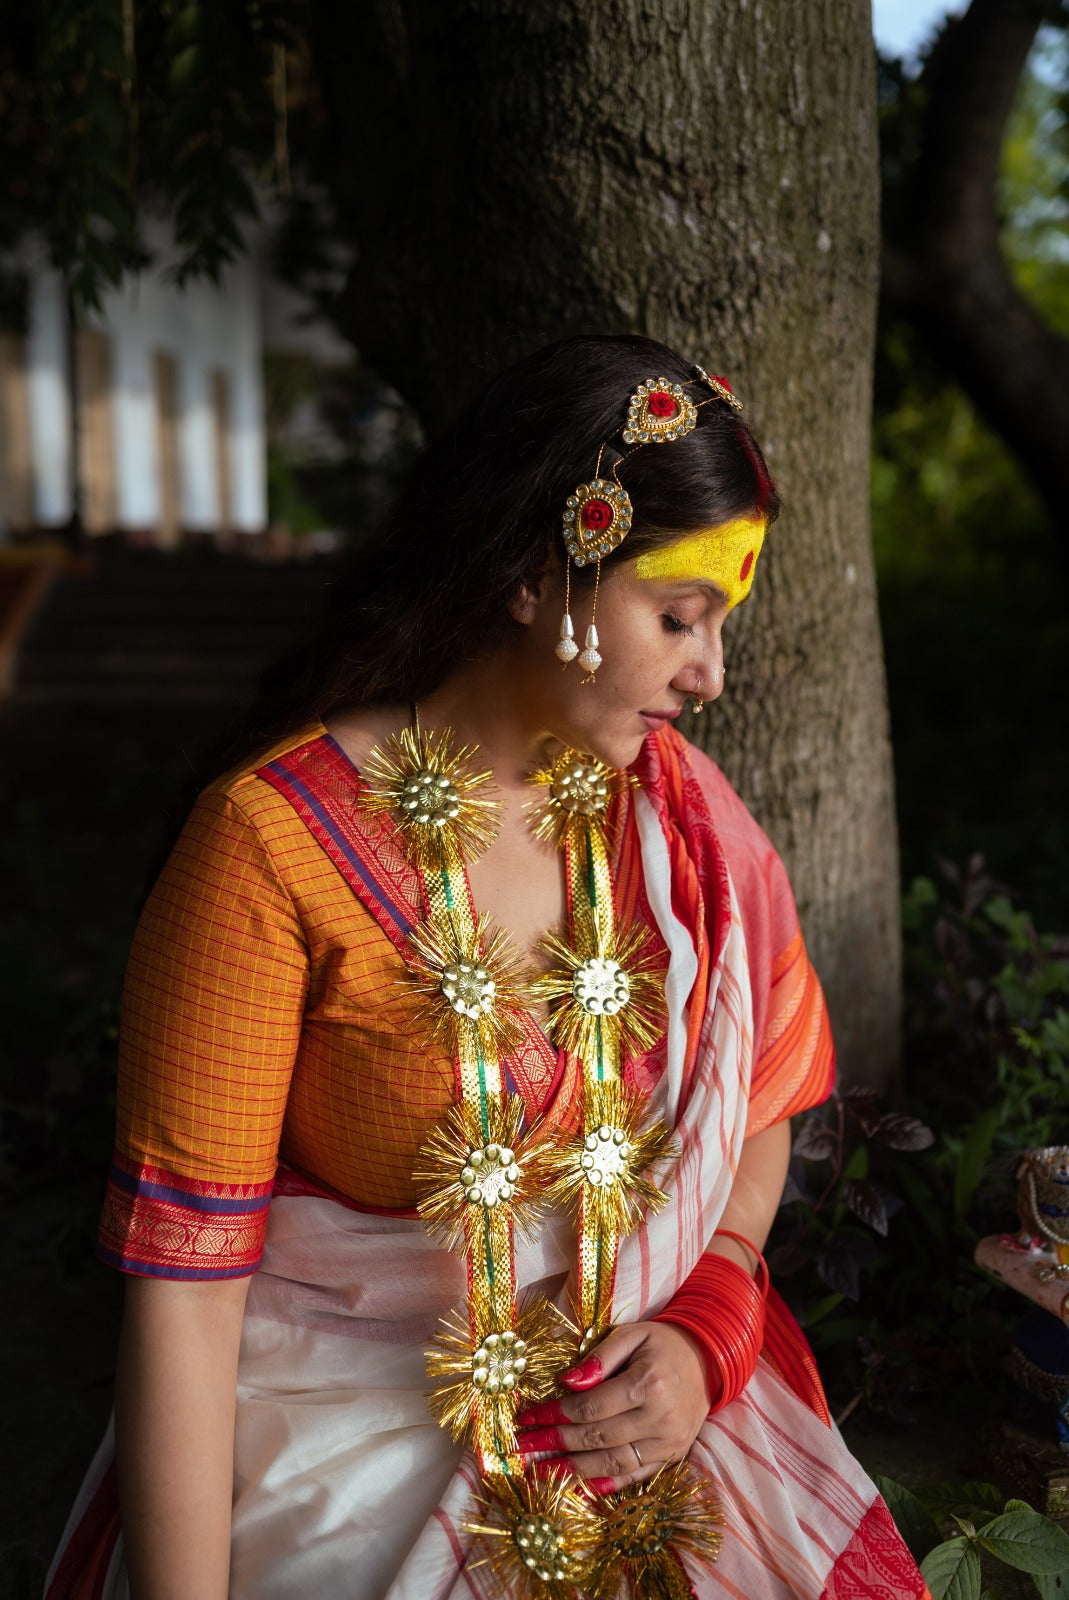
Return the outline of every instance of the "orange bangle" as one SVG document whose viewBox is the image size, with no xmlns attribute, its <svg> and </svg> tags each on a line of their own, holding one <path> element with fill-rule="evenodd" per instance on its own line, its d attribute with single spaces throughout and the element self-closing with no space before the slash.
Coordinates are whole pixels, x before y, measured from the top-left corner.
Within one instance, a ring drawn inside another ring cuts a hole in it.
<svg viewBox="0 0 1069 1600">
<path fill-rule="evenodd" d="M 770 1285 L 770 1277 L 766 1261 L 761 1252 L 747 1237 L 728 1229 L 715 1229 L 714 1238 L 719 1236 L 729 1238 L 744 1246 L 756 1259 L 757 1264 L 754 1275 L 758 1281 L 763 1300 L 767 1299 Z"/>
<path fill-rule="evenodd" d="M 753 1375 L 764 1339 L 765 1295 L 747 1271 L 732 1260 L 714 1253 L 703 1256 L 694 1271 L 655 1319 L 682 1327 L 699 1342 L 705 1361 L 711 1403 L 710 1414 L 720 1409 L 740 1394 Z"/>
</svg>

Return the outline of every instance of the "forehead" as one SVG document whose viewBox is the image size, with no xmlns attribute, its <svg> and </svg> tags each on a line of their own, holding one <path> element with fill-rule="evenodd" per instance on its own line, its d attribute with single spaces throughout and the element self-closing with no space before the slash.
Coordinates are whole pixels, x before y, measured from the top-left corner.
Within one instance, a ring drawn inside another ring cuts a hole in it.
<svg viewBox="0 0 1069 1600">
<path fill-rule="evenodd" d="M 745 516 L 708 530 L 703 530 L 644 553 L 635 559 L 634 570 L 639 579 L 710 586 L 725 595 L 730 607 L 746 598 L 752 585 L 754 567 L 764 539 L 766 524 L 761 516 Z"/>
</svg>

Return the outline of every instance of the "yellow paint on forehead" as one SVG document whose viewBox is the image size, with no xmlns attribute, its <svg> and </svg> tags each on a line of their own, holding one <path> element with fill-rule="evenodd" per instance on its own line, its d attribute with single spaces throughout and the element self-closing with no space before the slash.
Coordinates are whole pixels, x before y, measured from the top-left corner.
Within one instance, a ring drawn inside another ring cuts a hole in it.
<svg viewBox="0 0 1069 1600">
<path fill-rule="evenodd" d="M 747 596 L 752 585 L 755 566 L 765 537 L 766 523 L 764 518 L 748 516 L 730 521 L 715 528 L 688 535 L 670 544 L 650 550 L 635 558 L 634 569 L 638 578 L 671 582 L 689 579 L 716 584 L 727 596 L 730 609 Z"/>
</svg>

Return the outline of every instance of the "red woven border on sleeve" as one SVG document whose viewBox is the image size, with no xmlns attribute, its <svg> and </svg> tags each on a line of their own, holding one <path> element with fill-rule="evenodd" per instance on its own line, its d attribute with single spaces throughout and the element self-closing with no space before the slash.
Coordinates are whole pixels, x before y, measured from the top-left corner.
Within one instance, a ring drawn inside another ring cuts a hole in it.
<svg viewBox="0 0 1069 1600">
<path fill-rule="evenodd" d="M 126 1163 L 116 1161 L 112 1167 L 98 1233 L 98 1256 L 107 1263 L 131 1274 L 191 1280 L 230 1278 L 252 1275 L 261 1260 L 271 1196 L 271 1185 L 231 1185 L 202 1183 L 147 1167 L 134 1174 Z"/>
</svg>

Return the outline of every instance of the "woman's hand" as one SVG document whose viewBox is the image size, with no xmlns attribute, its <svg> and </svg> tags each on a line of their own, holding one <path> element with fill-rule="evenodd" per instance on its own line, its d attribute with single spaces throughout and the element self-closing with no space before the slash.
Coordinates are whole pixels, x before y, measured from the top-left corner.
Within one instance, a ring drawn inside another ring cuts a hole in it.
<svg viewBox="0 0 1069 1600">
<path fill-rule="evenodd" d="M 587 1479 L 596 1492 L 606 1493 L 649 1477 L 667 1462 L 685 1458 L 708 1413 L 711 1401 L 704 1360 L 696 1344 L 685 1331 L 665 1322 L 641 1322 L 622 1326 L 612 1331 L 584 1361 L 560 1380 L 575 1393 L 567 1398 L 526 1406 L 517 1417 L 520 1450 L 549 1464 L 559 1461 Z"/>
</svg>

